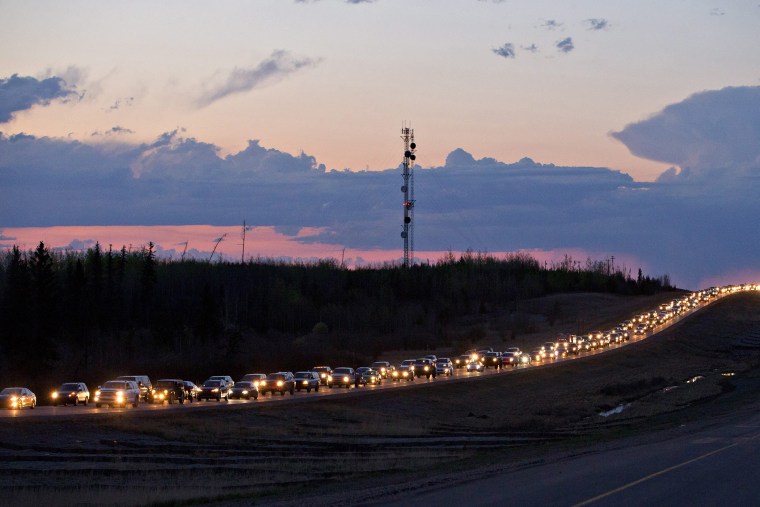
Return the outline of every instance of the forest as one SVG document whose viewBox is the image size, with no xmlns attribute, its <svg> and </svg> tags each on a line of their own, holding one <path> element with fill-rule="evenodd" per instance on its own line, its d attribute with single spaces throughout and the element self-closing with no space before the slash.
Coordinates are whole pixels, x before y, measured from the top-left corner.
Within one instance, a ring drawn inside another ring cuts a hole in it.
<svg viewBox="0 0 760 507">
<path fill-rule="evenodd" d="M 49 389 L 64 381 L 84 381 L 96 384 L 119 374 L 147 374 L 153 378 L 176 377 L 202 381 L 207 375 L 304 369 L 323 362 L 359 366 L 390 350 L 425 350 L 466 344 L 478 338 L 455 332 L 458 319 L 518 306 L 519 301 L 560 292 L 600 292 L 635 295 L 673 289 L 668 277 L 635 276 L 605 261 L 586 260 L 584 264 L 569 257 L 548 266 L 523 253 L 500 257 L 468 251 L 458 256 L 450 253 L 434 264 L 416 264 L 407 268 L 393 264 L 348 269 L 333 259 L 304 263 L 257 259 L 244 263 L 157 259 L 153 243 L 137 250 L 104 250 L 97 244 L 85 252 L 49 249 L 42 241 L 35 250 L 23 251 L 14 246 L 0 255 L 0 386 L 19 385 Z M 522 331 L 517 318 L 512 329 L 503 329 L 504 339 Z"/>
</svg>

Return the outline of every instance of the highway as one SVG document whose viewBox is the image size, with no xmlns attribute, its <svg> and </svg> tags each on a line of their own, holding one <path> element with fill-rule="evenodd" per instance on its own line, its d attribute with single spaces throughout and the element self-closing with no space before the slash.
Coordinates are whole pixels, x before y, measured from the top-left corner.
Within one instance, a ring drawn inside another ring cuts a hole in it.
<svg viewBox="0 0 760 507">
<path fill-rule="evenodd" d="M 415 494 L 405 494 L 403 501 L 381 500 L 382 505 L 462 505 L 485 506 L 526 505 L 586 506 L 697 505 L 757 505 L 760 491 L 760 414 L 755 407 L 718 424 L 703 424 L 694 427 L 684 426 L 666 435 L 658 434 L 646 436 L 643 443 L 638 439 L 608 444 L 572 457 L 559 459 L 540 465 L 497 473 L 474 481 Z"/>
<path fill-rule="evenodd" d="M 336 387 L 332 389 L 322 386 L 318 392 L 307 393 L 303 391 L 290 395 L 271 395 L 261 396 L 256 400 L 206 401 L 171 405 L 142 403 L 137 407 L 116 408 L 106 407 L 98 408 L 91 402 L 86 406 L 57 406 L 39 405 L 34 410 L 26 409 L 19 410 L 13 409 L 0 410 L 0 420 L 4 418 L 33 417 L 56 417 L 89 416 L 100 414 L 153 413 L 163 413 L 167 410 L 177 411 L 218 409 L 227 406 L 231 407 L 245 405 L 267 403 L 285 403 L 315 401 L 334 396 L 358 396 L 390 389 L 403 389 L 420 388 L 433 383 L 471 381 L 494 375 L 502 375 L 525 374 L 537 368 L 548 368 L 564 362 L 601 354 L 642 341 L 668 328 L 725 296 L 721 295 L 706 302 L 702 302 L 695 307 L 671 319 L 643 335 L 633 335 L 629 341 L 618 344 L 612 344 L 605 348 L 582 352 L 576 356 L 571 356 L 535 365 L 522 365 L 515 367 L 509 367 L 498 371 L 492 368 L 479 372 L 468 372 L 463 369 L 455 369 L 454 375 L 449 377 L 440 376 L 429 380 L 421 377 L 412 382 L 402 381 L 394 382 L 385 380 L 381 384 L 349 389 Z M 37 393 L 38 403 L 44 403 L 47 393 Z M 96 390 L 91 387 L 91 395 Z"/>
</svg>

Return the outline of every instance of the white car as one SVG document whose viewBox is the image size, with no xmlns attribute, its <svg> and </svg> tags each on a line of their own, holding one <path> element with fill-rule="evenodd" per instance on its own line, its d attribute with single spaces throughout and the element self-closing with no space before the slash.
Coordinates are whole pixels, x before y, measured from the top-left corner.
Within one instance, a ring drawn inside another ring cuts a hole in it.
<svg viewBox="0 0 760 507">
<path fill-rule="evenodd" d="M 469 372 L 473 371 L 480 372 L 484 371 L 484 367 L 483 363 L 477 360 L 473 361 L 472 361 L 466 366 L 467 372 Z"/>
</svg>

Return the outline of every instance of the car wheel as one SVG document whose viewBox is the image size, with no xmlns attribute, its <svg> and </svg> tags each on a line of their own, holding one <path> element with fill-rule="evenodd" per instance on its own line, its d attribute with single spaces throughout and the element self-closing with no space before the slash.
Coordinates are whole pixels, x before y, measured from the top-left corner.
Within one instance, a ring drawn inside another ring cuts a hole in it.
<svg viewBox="0 0 760 507">
<path fill-rule="evenodd" d="M 35 409 L 36 403 L 37 402 L 33 400 L 30 406 L 30 409 Z"/>
</svg>

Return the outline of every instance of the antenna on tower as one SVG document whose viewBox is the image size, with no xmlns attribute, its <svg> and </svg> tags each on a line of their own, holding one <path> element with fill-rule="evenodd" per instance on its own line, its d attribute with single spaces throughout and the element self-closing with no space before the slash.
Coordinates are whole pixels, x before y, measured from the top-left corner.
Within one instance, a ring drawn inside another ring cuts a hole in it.
<svg viewBox="0 0 760 507">
<path fill-rule="evenodd" d="M 414 186 L 413 167 L 414 167 L 416 144 L 414 140 L 414 132 L 412 128 L 406 126 L 406 122 L 402 123 L 401 135 L 404 145 L 403 172 L 402 170 L 403 185 L 401 190 L 404 195 L 403 208 L 404 208 L 403 229 L 401 233 L 404 244 L 404 249 L 403 266 L 408 267 L 413 263 L 414 251 L 413 229 L 414 207 L 415 203 L 414 194 Z"/>
</svg>

